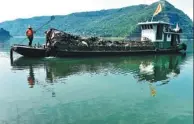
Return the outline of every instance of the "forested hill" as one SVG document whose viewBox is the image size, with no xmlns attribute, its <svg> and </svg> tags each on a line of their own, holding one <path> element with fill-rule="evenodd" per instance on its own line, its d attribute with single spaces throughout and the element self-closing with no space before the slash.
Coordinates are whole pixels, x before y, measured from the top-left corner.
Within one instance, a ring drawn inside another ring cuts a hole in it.
<svg viewBox="0 0 194 124">
<path fill-rule="evenodd" d="M 150 21 L 153 14 L 156 8 L 157 8 L 158 2 L 148 5 L 140 5 L 132 6 L 116 9 L 103 10 L 99 11 L 85 12 L 75 13 L 67 15 L 55 16 L 55 19 L 48 25 L 38 31 L 36 35 L 40 36 L 44 36 L 44 31 L 52 27 L 53 28 L 59 29 L 70 33 L 77 34 L 85 36 L 93 36 L 124 37 L 134 33 L 139 33 L 137 29 L 137 23 L 144 21 Z M 173 5 L 166 1 L 162 0 L 162 4 L 163 10 L 160 14 L 155 17 L 154 20 L 160 20 L 167 21 L 174 24 L 178 23 L 183 29 L 184 35 L 188 37 L 192 36 L 192 21 L 185 13 L 178 9 L 173 6 Z M 12 21 L 8 21 L 0 23 L 0 27 L 10 31 L 11 35 L 18 36 L 25 35 L 26 28 L 30 25 L 35 29 L 36 29 L 48 21 L 51 18 L 47 16 L 43 16 L 41 17 L 35 17 L 27 19 L 19 19 Z"/>
<path fill-rule="evenodd" d="M 2 42 L 8 40 L 10 40 L 8 39 L 12 37 L 11 36 L 9 32 L 2 28 L 0 28 L 0 42 Z"/>
</svg>

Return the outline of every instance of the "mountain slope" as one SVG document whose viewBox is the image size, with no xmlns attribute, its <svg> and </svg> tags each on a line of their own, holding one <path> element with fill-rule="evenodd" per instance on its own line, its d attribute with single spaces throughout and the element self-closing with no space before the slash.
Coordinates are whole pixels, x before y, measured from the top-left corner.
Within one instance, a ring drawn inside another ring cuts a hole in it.
<svg viewBox="0 0 194 124">
<path fill-rule="evenodd" d="M 139 5 L 126 7 L 117 9 L 103 10 L 99 11 L 87 12 L 75 13 L 63 16 L 56 16 L 55 20 L 50 23 L 46 26 L 37 32 L 37 35 L 44 35 L 44 31 L 51 27 L 75 34 L 83 35 L 102 36 L 114 36 L 124 37 L 134 33 L 139 33 L 137 25 L 138 22 L 150 20 L 158 4 L 158 2 L 148 5 Z M 179 23 L 180 27 L 182 27 L 186 37 L 190 37 L 192 32 L 192 22 L 190 18 L 180 10 L 177 9 L 172 5 L 166 1 L 162 1 L 163 5 L 163 11 L 153 19 L 156 20 L 160 20 L 167 21 L 174 24 Z M 29 24 L 36 29 L 48 21 L 51 17 L 42 16 L 44 17 L 37 17 L 26 19 L 19 19 L 12 21 L 0 23 L 0 27 L 4 28 L 7 30 L 9 30 L 12 35 L 24 35 L 26 29 Z"/>
<path fill-rule="evenodd" d="M 2 42 L 8 40 L 10 40 L 8 39 L 12 37 L 11 36 L 9 32 L 2 28 L 0 28 L 0 42 Z"/>
</svg>

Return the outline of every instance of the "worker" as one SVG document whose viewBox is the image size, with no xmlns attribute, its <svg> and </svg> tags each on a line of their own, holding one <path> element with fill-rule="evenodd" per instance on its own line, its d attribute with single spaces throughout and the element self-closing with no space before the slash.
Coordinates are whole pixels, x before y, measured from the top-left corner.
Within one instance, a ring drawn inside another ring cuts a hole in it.
<svg viewBox="0 0 194 124">
<path fill-rule="evenodd" d="M 51 40 L 52 28 L 48 31 L 45 31 L 46 37 L 46 46 L 47 46 L 51 45 Z M 49 42 L 49 45 L 48 44 Z"/>
<path fill-rule="evenodd" d="M 29 24 L 27 31 L 26 30 L 26 35 L 29 41 L 29 46 L 32 46 L 33 37 L 35 36 L 33 36 L 35 32 L 35 30 L 34 32 L 32 28 Z"/>
</svg>

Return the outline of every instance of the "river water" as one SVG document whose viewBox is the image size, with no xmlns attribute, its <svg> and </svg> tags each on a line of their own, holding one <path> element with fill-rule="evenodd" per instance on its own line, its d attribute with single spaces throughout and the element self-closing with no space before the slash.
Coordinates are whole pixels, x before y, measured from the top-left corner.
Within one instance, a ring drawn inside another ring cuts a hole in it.
<svg viewBox="0 0 194 124">
<path fill-rule="evenodd" d="M 14 52 L 14 62 L 10 64 L 9 50 L 11 45 L 17 43 L 23 39 L 20 38 L 14 38 L 9 41 L 0 44 L 0 124 L 193 124 L 193 54 L 192 52 L 193 46 L 189 45 L 189 49 L 186 55 L 152 55 L 142 56 L 120 57 L 88 58 L 77 58 L 72 59 L 60 58 L 54 58 L 30 59 L 24 58 Z M 44 39 L 38 38 L 34 41 L 43 43 Z M 187 41 L 190 45 L 194 41 Z"/>
</svg>

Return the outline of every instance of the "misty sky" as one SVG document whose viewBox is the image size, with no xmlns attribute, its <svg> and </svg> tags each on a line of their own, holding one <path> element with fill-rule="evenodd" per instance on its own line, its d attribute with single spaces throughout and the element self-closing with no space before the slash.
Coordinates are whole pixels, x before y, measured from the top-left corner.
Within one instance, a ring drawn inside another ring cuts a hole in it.
<svg viewBox="0 0 194 124">
<path fill-rule="evenodd" d="M 0 9 L 0 22 L 11 20 L 19 18 L 27 18 L 35 16 L 50 15 L 64 15 L 75 12 L 87 11 L 96 10 L 107 9 L 114 8 L 118 8 L 132 5 L 145 4 L 150 4 L 157 1 L 158 0 L 51 0 L 53 1 L 47 0 L 1 0 Z M 192 20 L 193 18 L 193 0 L 167 0 L 177 8 L 183 10 Z"/>
</svg>

